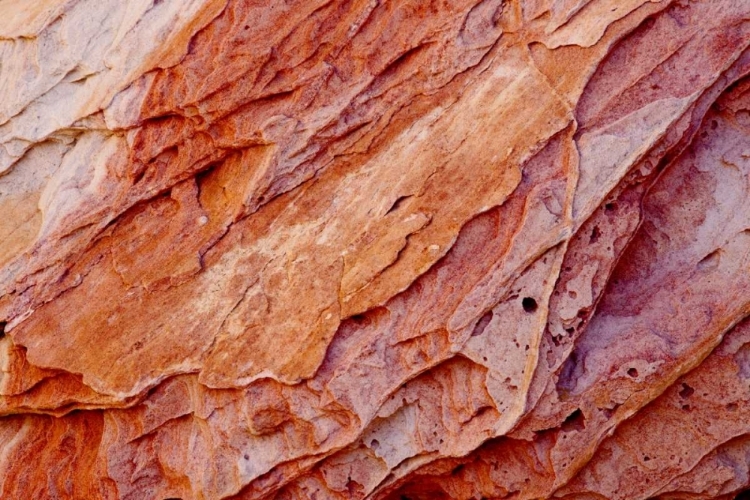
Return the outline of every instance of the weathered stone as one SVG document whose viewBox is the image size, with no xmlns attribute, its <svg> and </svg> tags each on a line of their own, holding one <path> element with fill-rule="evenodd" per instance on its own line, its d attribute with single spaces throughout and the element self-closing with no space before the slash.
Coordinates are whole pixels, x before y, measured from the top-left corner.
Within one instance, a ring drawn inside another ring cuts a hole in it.
<svg viewBox="0 0 750 500">
<path fill-rule="evenodd" d="M 256 2 L 250 0 L 0 1 L 0 425 L 0 498 L 244 499 L 731 498 L 750 485 L 750 164 L 750 6 L 746 0 L 456 0 Z"/>
</svg>

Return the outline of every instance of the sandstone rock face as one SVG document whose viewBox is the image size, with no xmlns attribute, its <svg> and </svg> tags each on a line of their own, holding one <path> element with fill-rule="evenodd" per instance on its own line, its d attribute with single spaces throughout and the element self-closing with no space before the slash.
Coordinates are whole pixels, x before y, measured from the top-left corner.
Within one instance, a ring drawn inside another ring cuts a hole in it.
<svg viewBox="0 0 750 500">
<path fill-rule="evenodd" d="M 0 499 L 539 499 L 730 499 L 750 486 L 750 56 L 749 0 L 461 0 L 0 0 Z"/>
</svg>

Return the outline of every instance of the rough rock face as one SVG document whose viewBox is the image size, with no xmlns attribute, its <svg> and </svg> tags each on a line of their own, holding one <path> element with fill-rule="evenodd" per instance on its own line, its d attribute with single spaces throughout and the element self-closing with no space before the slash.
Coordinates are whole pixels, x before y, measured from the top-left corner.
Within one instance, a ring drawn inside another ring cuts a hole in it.
<svg viewBox="0 0 750 500">
<path fill-rule="evenodd" d="M 750 486 L 750 252 L 750 1 L 735 0 L 0 0 L 0 499 L 538 499 L 729 499 Z"/>
</svg>

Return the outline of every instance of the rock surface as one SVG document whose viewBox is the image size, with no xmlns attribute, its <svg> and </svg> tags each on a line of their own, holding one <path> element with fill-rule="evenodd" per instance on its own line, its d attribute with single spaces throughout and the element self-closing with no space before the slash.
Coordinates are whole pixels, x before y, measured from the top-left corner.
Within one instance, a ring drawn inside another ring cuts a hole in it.
<svg viewBox="0 0 750 500">
<path fill-rule="evenodd" d="M 750 4 L 747 0 L 291 0 L 279 3 L 249 0 L 0 0 L 0 418 L 0 499 L 538 499 L 670 499 L 731 498 L 750 486 Z"/>
</svg>

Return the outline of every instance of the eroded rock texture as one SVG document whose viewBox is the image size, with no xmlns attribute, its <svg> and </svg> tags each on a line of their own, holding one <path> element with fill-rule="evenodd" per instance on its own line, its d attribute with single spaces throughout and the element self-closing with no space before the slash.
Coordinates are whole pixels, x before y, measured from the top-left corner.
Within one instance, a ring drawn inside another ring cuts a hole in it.
<svg viewBox="0 0 750 500">
<path fill-rule="evenodd" d="M 729 499 L 750 486 L 750 245 L 750 1 L 741 0 L 0 0 L 0 499 L 537 499 Z"/>
</svg>

